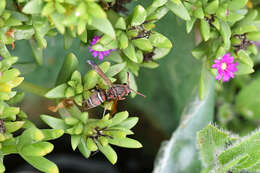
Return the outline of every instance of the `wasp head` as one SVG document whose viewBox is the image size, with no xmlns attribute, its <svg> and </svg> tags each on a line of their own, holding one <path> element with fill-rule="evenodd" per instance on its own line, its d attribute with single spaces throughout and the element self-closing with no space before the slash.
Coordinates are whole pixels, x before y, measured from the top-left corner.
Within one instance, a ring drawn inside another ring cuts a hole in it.
<svg viewBox="0 0 260 173">
<path fill-rule="evenodd" d="M 129 85 L 130 84 L 124 83 L 123 82 L 123 86 L 126 92 L 126 96 L 127 95 L 131 93 L 131 89 Z"/>
</svg>

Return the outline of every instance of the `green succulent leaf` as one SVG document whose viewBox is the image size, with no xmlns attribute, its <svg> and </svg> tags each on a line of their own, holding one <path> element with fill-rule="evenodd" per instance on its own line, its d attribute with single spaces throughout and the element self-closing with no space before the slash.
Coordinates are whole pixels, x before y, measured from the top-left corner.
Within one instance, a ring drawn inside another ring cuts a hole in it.
<svg viewBox="0 0 260 173">
<path fill-rule="evenodd" d="M 55 129 L 62 129 L 64 130 L 68 128 L 69 126 L 65 124 L 65 122 L 61 119 L 55 118 L 51 116 L 47 115 L 41 115 L 40 117 L 46 124 Z"/>
<path fill-rule="evenodd" d="M 7 122 L 5 123 L 5 127 L 6 131 L 10 133 L 14 132 L 18 130 L 24 125 L 24 121 L 18 121 L 14 122 Z"/>
<path fill-rule="evenodd" d="M 147 14 L 145 9 L 141 5 L 137 5 L 134 10 L 133 15 L 132 13 L 131 26 L 135 26 L 140 25 L 145 21 Z"/>
<path fill-rule="evenodd" d="M 69 53 L 66 57 L 63 63 L 62 68 L 61 68 L 58 76 L 56 82 L 56 86 L 66 82 L 71 78 L 72 73 L 76 70 L 77 70 L 78 66 L 79 63 L 77 58 L 73 53 Z M 63 95 L 62 97 L 64 97 Z"/>
<path fill-rule="evenodd" d="M 24 25 L 26 26 L 19 26 L 14 29 L 14 39 L 17 40 L 27 39 L 27 40 L 31 38 L 35 32 L 33 28 L 31 27 L 33 26 L 28 26 Z"/>
<path fill-rule="evenodd" d="M 246 3 L 247 5 L 248 0 L 231 0 L 233 1 L 228 1 L 228 5 L 231 11 L 232 10 L 237 10 L 242 8 L 245 7 Z"/>
<path fill-rule="evenodd" d="M 108 71 L 106 73 L 107 76 L 112 77 L 119 73 L 120 72 L 126 67 L 126 63 L 125 62 L 123 63 L 117 64 L 110 67 Z"/>
<path fill-rule="evenodd" d="M 40 131 L 42 132 L 44 136 L 44 140 L 51 140 L 56 139 L 60 137 L 64 134 L 64 130 L 62 129 L 44 129 Z"/>
<path fill-rule="evenodd" d="M 43 157 L 35 156 L 28 156 L 21 154 L 20 154 L 24 160 L 25 160 L 30 164 L 39 170 L 47 173 L 58 173 L 59 171 L 59 170 L 55 163 L 54 163 Z"/>
<path fill-rule="evenodd" d="M 87 148 L 86 141 L 84 138 L 81 138 L 79 143 L 78 146 L 79 151 L 81 152 L 84 157 L 89 158 L 89 157 L 91 153 L 91 151 Z"/>
<path fill-rule="evenodd" d="M 230 44 L 231 30 L 229 26 L 226 22 L 222 21 L 220 21 L 220 32 L 224 42 L 224 48 L 227 50 L 229 50 L 230 46 L 231 42 Z"/>
<path fill-rule="evenodd" d="M 37 64 L 41 66 L 43 63 L 43 52 L 42 50 L 36 42 L 35 40 L 31 39 L 29 41 L 33 55 L 33 58 L 34 56 L 36 63 L 37 61 Z"/>
<path fill-rule="evenodd" d="M 3 12 L 6 6 L 6 0 L 2 0 L 0 3 L 0 17 Z"/>
<path fill-rule="evenodd" d="M 168 49 L 172 48 L 172 44 L 170 40 L 168 38 L 157 32 L 154 32 L 150 35 L 149 39 L 153 46 L 159 48 L 170 48 Z"/>
<path fill-rule="evenodd" d="M 127 111 L 123 111 L 125 112 L 120 112 L 114 115 L 115 116 L 111 119 L 112 121 L 112 122 L 109 126 L 109 127 L 113 127 L 112 126 L 120 124 L 121 122 L 127 119 L 129 115 Z"/>
<path fill-rule="evenodd" d="M 97 142 L 93 140 L 95 139 L 87 138 L 86 143 L 87 148 L 91 151 L 95 151 L 99 149 L 98 148 L 96 143 Z"/>
<path fill-rule="evenodd" d="M 180 1 L 180 3 L 176 3 L 172 1 L 168 1 L 166 4 L 167 9 L 168 8 L 175 14 L 179 17 L 183 19 L 184 20 L 190 20 L 190 16 L 187 10 Z"/>
<path fill-rule="evenodd" d="M 238 61 L 239 63 L 237 67 L 235 67 L 239 70 L 238 71 L 234 73 L 237 75 L 242 75 L 249 74 L 254 72 L 254 68 L 253 70 L 252 66 L 249 65 L 242 62 L 243 61 Z"/>
<path fill-rule="evenodd" d="M 66 84 L 61 84 L 56 87 L 52 89 L 45 94 L 45 97 L 53 99 L 56 98 L 65 98 L 65 92 L 68 87 L 68 85 Z"/>
<path fill-rule="evenodd" d="M 128 41 L 129 43 L 127 35 L 126 35 L 123 31 L 120 35 L 119 41 L 120 49 L 124 49 L 128 47 Z"/>
<path fill-rule="evenodd" d="M 115 32 L 111 23 L 110 23 L 108 19 L 104 18 L 98 18 L 92 17 L 92 21 L 90 25 L 91 25 L 102 32 L 112 37 L 113 38 L 115 38 Z"/>
<path fill-rule="evenodd" d="M 131 60 L 132 60 L 132 61 L 137 63 L 138 60 L 137 59 L 135 51 L 135 48 L 132 43 L 129 43 L 127 48 L 125 49 L 123 49 L 123 53 Z"/>
<path fill-rule="evenodd" d="M 117 155 L 116 153 L 110 145 L 103 146 L 99 143 L 97 143 L 98 147 L 98 148 L 106 157 L 112 164 L 115 164 L 117 161 Z"/>
<path fill-rule="evenodd" d="M 252 60 L 247 52 L 243 50 L 239 50 L 237 54 L 238 54 L 239 59 L 245 64 L 249 65 L 251 67 L 255 66 L 254 65 L 253 60 Z"/>
<path fill-rule="evenodd" d="M 20 152 L 23 154 L 21 155 L 30 156 L 36 156 L 41 157 L 39 156 L 44 156 L 52 151 L 54 147 L 51 143 L 47 142 L 38 142 L 36 143 L 24 146 Z"/>
<path fill-rule="evenodd" d="M 130 129 L 134 127 L 137 123 L 139 118 L 137 117 L 130 117 L 120 123 L 120 126 L 122 126 L 128 129 Z"/>
<path fill-rule="evenodd" d="M 205 12 L 208 14 L 215 14 L 218 8 L 219 4 L 219 0 L 214 0 L 212 1 L 208 4 L 207 5 L 205 9 Z"/>
<path fill-rule="evenodd" d="M 153 47 L 149 40 L 145 38 L 138 38 L 140 39 L 136 39 L 131 42 L 135 45 L 135 46 L 141 50 L 151 52 L 153 48 Z"/>
<path fill-rule="evenodd" d="M 123 17 L 122 17 L 118 18 L 118 19 L 115 25 L 115 27 L 116 29 L 120 29 L 125 30 L 126 29 L 126 25 L 125 21 Z"/>
<path fill-rule="evenodd" d="M 80 142 L 81 138 L 81 136 L 79 135 L 72 135 L 71 137 L 71 141 L 72 149 L 75 150 L 78 146 Z"/>
<path fill-rule="evenodd" d="M 39 14 L 41 11 L 43 4 L 42 0 L 32 0 L 29 2 L 23 7 L 22 12 L 26 13 L 27 14 Z"/>
<path fill-rule="evenodd" d="M 108 141 L 110 144 L 122 147 L 129 148 L 141 148 L 142 146 L 143 145 L 139 142 L 133 139 L 129 138 L 115 138 L 111 139 L 108 139 Z"/>
<path fill-rule="evenodd" d="M 208 22 L 203 19 L 201 20 L 200 21 L 200 29 L 203 40 L 205 41 L 209 40 L 210 36 L 210 26 Z"/>
</svg>

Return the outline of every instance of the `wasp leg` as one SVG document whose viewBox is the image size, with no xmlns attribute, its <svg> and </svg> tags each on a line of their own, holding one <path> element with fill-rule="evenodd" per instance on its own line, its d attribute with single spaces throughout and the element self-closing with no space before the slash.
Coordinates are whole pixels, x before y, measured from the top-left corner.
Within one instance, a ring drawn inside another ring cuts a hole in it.
<svg viewBox="0 0 260 173">
<path fill-rule="evenodd" d="M 107 108 L 106 105 L 103 112 L 102 118 L 104 118 Z"/>
<path fill-rule="evenodd" d="M 94 151 L 91 155 L 91 157 L 95 155 L 100 151 L 98 150 Z"/>
<path fill-rule="evenodd" d="M 125 97 L 121 97 L 121 98 L 118 99 L 120 100 L 125 100 L 126 98 Z"/>
</svg>

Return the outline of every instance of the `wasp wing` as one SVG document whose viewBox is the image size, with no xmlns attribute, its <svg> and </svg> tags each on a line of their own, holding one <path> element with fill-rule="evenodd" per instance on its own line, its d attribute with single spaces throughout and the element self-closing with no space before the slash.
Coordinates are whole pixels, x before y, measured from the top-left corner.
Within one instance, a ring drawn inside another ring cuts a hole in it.
<svg viewBox="0 0 260 173">
<path fill-rule="evenodd" d="M 93 61 L 89 60 L 87 60 L 87 62 L 91 67 L 92 69 L 96 71 L 99 75 L 99 76 L 103 78 L 106 83 L 111 87 L 113 86 L 111 85 L 113 85 L 111 81 L 99 67 L 99 66 L 94 63 Z"/>
</svg>

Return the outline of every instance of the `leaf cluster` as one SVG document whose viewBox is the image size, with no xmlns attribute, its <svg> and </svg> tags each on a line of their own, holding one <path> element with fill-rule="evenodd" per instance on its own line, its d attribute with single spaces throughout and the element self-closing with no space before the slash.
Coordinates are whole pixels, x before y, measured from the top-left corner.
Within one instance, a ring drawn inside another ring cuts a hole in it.
<svg viewBox="0 0 260 173">
<path fill-rule="evenodd" d="M 201 158 L 205 167 L 204 172 L 212 172 L 225 173 L 229 171 L 232 172 L 239 172 L 243 171 L 254 172 L 258 172 L 260 169 L 259 160 L 260 162 L 259 143 L 260 135 L 258 130 L 245 137 L 241 138 L 219 129 L 214 126 L 210 124 L 202 130 L 197 133 L 197 141 L 199 146 Z"/>
<path fill-rule="evenodd" d="M 71 135 L 71 146 L 74 151 L 77 147 L 84 157 L 88 158 L 91 156 L 91 152 L 95 152 L 99 151 L 103 153 L 112 164 L 115 164 L 117 160 L 117 154 L 110 145 L 115 145 L 120 147 L 133 148 L 139 148 L 143 146 L 137 141 L 125 136 L 134 134 L 130 129 L 135 126 L 138 121 L 138 117 L 132 117 L 128 118 L 128 111 L 120 112 L 114 115 L 113 118 L 108 114 L 101 119 L 88 118 L 88 112 L 78 112 L 76 108 L 72 107 L 73 108 L 67 108 L 65 112 L 61 113 L 62 119 L 55 118 L 51 116 L 45 115 L 41 115 L 41 119 L 47 124 L 54 129 L 63 129 L 66 133 Z M 68 114 L 65 116 L 66 112 Z M 67 115 L 70 114 L 70 116 Z"/>
</svg>

